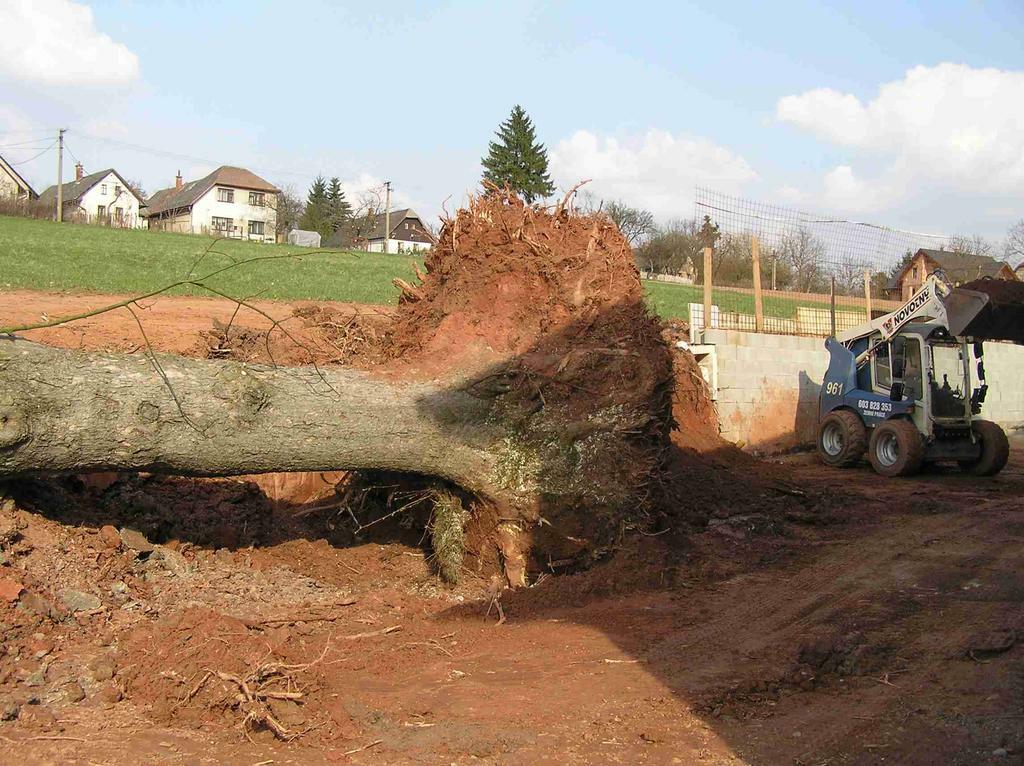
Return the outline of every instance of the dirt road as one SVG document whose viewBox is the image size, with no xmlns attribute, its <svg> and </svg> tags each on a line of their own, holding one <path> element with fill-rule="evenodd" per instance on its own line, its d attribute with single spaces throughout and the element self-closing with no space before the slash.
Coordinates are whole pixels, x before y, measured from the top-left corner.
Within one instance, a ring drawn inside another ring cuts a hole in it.
<svg viewBox="0 0 1024 766">
<path fill-rule="evenodd" d="M 498 626 L 482 576 L 451 590 L 440 586 L 415 535 L 370 541 L 344 539 L 336 512 L 270 503 L 261 492 L 241 482 L 126 478 L 20 485 L 0 510 L 0 627 L 4 646 L 0 669 L 0 763 L 37 763 L 672 764 L 964 764 L 1024 762 L 1024 612 L 1024 447 L 1016 441 L 1009 466 L 998 478 L 979 481 L 951 471 L 882 482 L 867 469 L 829 471 L 804 454 L 781 459 L 770 469 L 798 491 L 804 509 L 772 514 L 755 498 L 715 517 L 705 531 L 633 540 L 606 564 L 584 574 L 547 578 L 530 588 L 500 597 L 508 621 Z M 266 729 L 246 735 L 240 710 L 269 710 L 292 739 L 283 742 Z M 262 698 L 239 706 L 238 699 L 277 691 L 299 698 Z M 102 527 L 141 530 L 147 541 Z"/>
</svg>

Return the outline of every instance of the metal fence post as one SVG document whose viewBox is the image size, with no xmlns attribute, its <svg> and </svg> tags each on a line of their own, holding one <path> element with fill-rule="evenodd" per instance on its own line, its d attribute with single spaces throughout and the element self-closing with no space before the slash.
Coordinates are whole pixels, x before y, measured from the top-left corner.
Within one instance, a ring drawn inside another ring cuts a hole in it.
<svg viewBox="0 0 1024 766">
<path fill-rule="evenodd" d="M 757 236 L 751 236 L 751 247 L 755 312 L 755 330 L 760 333 L 764 331 L 764 319 L 759 246 L 759 242 Z"/>
<path fill-rule="evenodd" d="M 836 337 L 836 312 L 835 277 L 832 275 L 830 285 L 830 333 L 831 337 Z"/>
<path fill-rule="evenodd" d="M 704 256 L 704 291 L 703 295 L 704 309 L 704 328 L 709 330 L 712 326 L 712 263 L 713 247 L 705 247 L 703 252 Z"/>
<path fill-rule="evenodd" d="M 872 319 L 872 305 L 871 282 L 871 269 L 865 269 L 864 272 L 865 298 L 867 319 L 869 323 Z"/>
</svg>

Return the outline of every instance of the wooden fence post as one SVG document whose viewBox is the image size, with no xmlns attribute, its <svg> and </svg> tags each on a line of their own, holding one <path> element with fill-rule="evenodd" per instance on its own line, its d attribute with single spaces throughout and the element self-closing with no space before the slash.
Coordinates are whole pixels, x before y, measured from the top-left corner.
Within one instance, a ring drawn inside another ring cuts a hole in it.
<svg viewBox="0 0 1024 766">
<path fill-rule="evenodd" d="M 871 282 L 871 269 L 865 269 L 864 272 L 866 311 L 868 323 L 872 320 L 872 305 Z"/>
<path fill-rule="evenodd" d="M 703 295 L 704 309 L 704 329 L 711 329 L 712 325 L 712 261 L 713 247 L 704 247 L 704 291 Z"/>
<path fill-rule="evenodd" d="M 751 236 L 751 246 L 753 277 L 754 300 L 755 306 L 755 330 L 760 333 L 764 331 L 763 297 L 762 293 L 759 242 L 757 236 Z"/>
</svg>

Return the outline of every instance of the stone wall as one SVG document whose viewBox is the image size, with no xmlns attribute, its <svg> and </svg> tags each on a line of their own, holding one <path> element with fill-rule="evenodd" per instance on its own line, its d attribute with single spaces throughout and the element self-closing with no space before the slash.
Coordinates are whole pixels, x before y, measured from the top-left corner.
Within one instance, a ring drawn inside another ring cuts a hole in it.
<svg viewBox="0 0 1024 766">
<path fill-rule="evenodd" d="M 789 335 L 777 335 L 713 329 L 703 331 L 703 344 L 714 349 L 700 361 L 703 366 L 716 366 L 714 378 L 717 382 L 716 403 L 723 437 L 755 451 L 776 452 L 813 444 L 816 438 L 818 395 L 829 360 L 823 338 Z M 982 416 L 999 423 L 1009 431 L 1024 428 L 1024 347 L 1001 343 L 990 343 L 985 346 L 986 377 L 990 387 Z"/>
</svg>

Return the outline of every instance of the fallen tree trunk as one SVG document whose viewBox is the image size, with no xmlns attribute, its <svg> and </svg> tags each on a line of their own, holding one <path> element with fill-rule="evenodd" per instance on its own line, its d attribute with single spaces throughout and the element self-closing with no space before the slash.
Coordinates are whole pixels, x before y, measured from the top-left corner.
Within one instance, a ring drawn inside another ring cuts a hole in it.
<svg viewBox="0 0 1024 766">
<path fill-rule="evenodd" d="M 400 304 L 389 332 L 354 359 L 361 369 L 272 367 L 151 354 L 119 355 L 56 350 L 11 337 L 0 337 L 0 477 L 103 471 L 139 471 L 196 476 L 222 476 L 284 471 L 385 470 L 444 479 L 490 506 L 491 537 L 508 562 L 533 543 L 538 562 L 606 551 L 630 524 L 640 523 L 648 511 L 671 424 L 672 361 L 656 321 L 648 314 L 631 251 L 610 220 L 600 215 L 575 216 L 559 205 L 553 212 L 525 205 L 511 194 L 478 199 L 447 222 L 426 264 L 424 282 Z M 511 578 L 522 581 L 522 561 Z"/>
<path fill-rule="evenodd" d="M 434 475 L 487 496 L 494 487 L 492 475 L 503 432 L 487 419 L 491 403 L 463 390 L 448 390 L 430 383 L 390 383 L 358 370 L 273 367 L 191 359 L 170 355 L 101 354 L 61 350 L 9 337 L 0 341 L 0 473 L 9 476 L 98 471 L 140 471 L 195 476 L 226 476 L 266 472 L 384 469 Z"/>
</svg>

